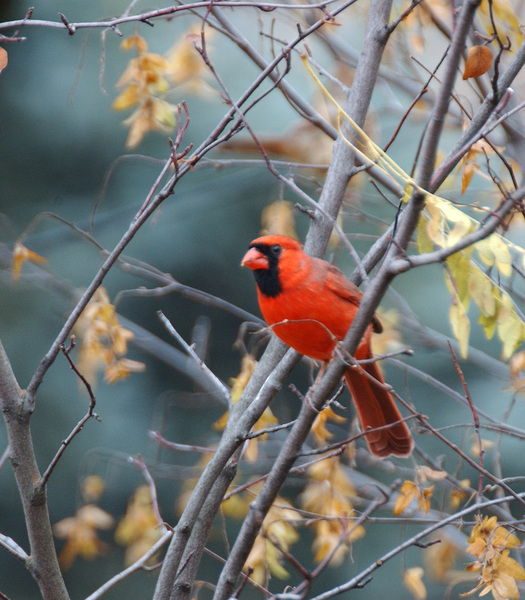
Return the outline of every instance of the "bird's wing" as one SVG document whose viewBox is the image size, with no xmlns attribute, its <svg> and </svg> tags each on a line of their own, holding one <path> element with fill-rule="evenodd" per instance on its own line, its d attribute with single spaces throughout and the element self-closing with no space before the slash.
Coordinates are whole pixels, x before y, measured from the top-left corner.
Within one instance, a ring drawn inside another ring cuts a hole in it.
<svg viewBox="0 0 525 600">
<path fill-rule="evenodd" d="M 328 289 L 341 298 L 359 307 L 359 304 L 363 294 L 356 285 L 346 278 L 342 272 L 336 266 L 323 264 L 324 269 L 325 267 L 325 281 Z M 384 330 L 378 317 L 375 314 L 372 320 L 373 331 L 376 333 L 380 333 Z"/>
</svg>

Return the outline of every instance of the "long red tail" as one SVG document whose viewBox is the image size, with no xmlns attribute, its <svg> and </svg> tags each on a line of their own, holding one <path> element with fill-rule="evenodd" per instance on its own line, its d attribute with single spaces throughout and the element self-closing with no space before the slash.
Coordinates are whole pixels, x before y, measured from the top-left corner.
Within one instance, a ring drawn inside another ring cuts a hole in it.
<svg viewBox="0 0 525 600">
<path fill-rule="evenodd" d="M 392 396 L 380 385 L 376 385 L 373 381 L 357 368 L 349 368 L 345 374 L 345 378 L 352 395 L 363 432 L 399 421 L 403 418 Z M 401 422 L 391 427 L 369 433 L 365 437 L 371 452 L 378 457 L 386 457 L 392 454 L 405 457 L 411 453 L 413 446 L 413 438 L 405 422 Z M 376 362 L 362 365 L 363 369 L 375 379 L 382 383 L 384 381 Z"/>
</svg>

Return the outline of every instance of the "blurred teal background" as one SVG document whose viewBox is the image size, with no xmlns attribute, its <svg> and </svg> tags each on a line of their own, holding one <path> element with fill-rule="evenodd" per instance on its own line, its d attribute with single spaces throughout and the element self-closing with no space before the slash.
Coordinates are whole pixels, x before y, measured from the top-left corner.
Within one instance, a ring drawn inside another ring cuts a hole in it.
<svg viewBox="0 0 525 600">
<path fill-rule="evenodd" d="M 25 241 L 30 248 L 50 260 L 43 269 L 25 264 L 20 282 L 13 283 L 6 252 L 39 212 L 51 212 L 87 231 L 96 205 L 93 235 L 107 250 L 113 247 L 142 203 L 170 152 L 165 134 L 149 133 L 138 149 L 126 156 L 124 116 L 111 109 L 117 80 L 132 54 L 119 50 L 120 39 L 109 31 L 103 45 L 98 30 L 80 31 L 72 37 L 59 30 L 31 27 L 19 30 L 26 42 L 6 44 L 10 64 L 0 76 L 0 230 L 2 247 L 0 281 L 0 334 L 21 387 L 26 385 L 57 334 L 73 303 L 70 294 L 87 286 L 103 260 L 96 249 L 64 225 L 50 218 L 43 219 Z M 128 464 L 127 457 L 142 453 L 156 476 L 164 519 L 176 523 L 175 500 L 185 480 L 197 474 L 192 467 L 198 456 L 160 451 L 147 435 L 150 428 L 162 429 L 168 438 L 183 443 L 208 444 L 220 434 L 210 428 L 225 408 L 211 396 L 182 396 L 199 388 L 183 374 L 132 344 L 129 357 L 145 362 L 147 370 L 111 387 L 101 381 L 96 389 L 99 423 L 91 420 L 74 440 L 50 478 L 49 493 L 52 523 L 73 514 L 82 503 L 78 483 L 89 473 L 102 474 L 107 486 L 99 505 L 117 518 L 123 515 L 133 490 L 144 481 L 139 471 Z M 190 172 L 128 247 L 125 254 L 171 274 L 181 283 L 207 291 L 259 316 L 251 274 L 240 269 L 239 262 L 250 240 L 259 235 L 261 210 L 283 194 L 278 184 L 263 166 L 200 167 Z M 211 325 L 207 363 L 224 382 L 238 373 L 241 355 L 233 346 L 242 320 L 215 308 L 206 307 L 175 294 L 150 298 L 127 297 L 117 306 L 121 315 L 175 347 L 155 314 L 161 309 L 188 341 L 197 318 L 207 316 Z M 62 355 L 58 357 L 39 391 L 33 429 L 39 465 L 43 472 L 62 442 L 87 409 L 88 400 Z M 434 267 L 399 277 L 394 286 L 428 327 L 448 336 L 448 299 L 440 267 Z M 395 368 L 387 367 L 388 381 L 437 426 L 471 422 L 471 414 L 441 394 Z M 92 563 L 79 560 L 65 576 L 73 599 L 85 597 L 122 568 L 123 551 L 112 542 L 112 532 L 100 533 L 112 549 Z M 479 364 L 463 364 L 475 404 L 501 418 L 510 395 L 502 391 L 506 369 L 491 361 L 494 371 L 480 369 Z M 59 10 L 71 21 L 93 20 L 125 10 L 126 3 L 115 1 L 49 1 L 36 3 L 33 18 L 56 20 Z M 405 342 L 416 350 L 408 363 L 461 390 L 448 353 L 406 328 Z M 0 472 L 0 532 L 13 537 L 27 551 L 23 518 L 9 463 Z M 320 588 L 345 580 L 375 559 L 387 538 L 385 525 L 367 527 L 367 539 L 356 544 L 352 559 L 317 583 Z M 235 97 L 257 72 L 238 52 L 232 61 L 232 44 L 216 36 L 212 40 L 214 62 Z M 169 99 L 188 101 L 191 123 L 183 143 L 198 145 L 227 109 L 218 97 L 209 100 L 188 95 Z M 277 92 L 249 116 L 258 134 L 284 133 L 299 119 Z M 23 567 L 0 548 L 0 591 L 14 600 L 37 598 L 39 592 Z M 122 26 L 125 36 L 137 30 L 146 37 L 151 50 L 164 53 L 194 20 L 182 16 L 167 24 Z M 420 561 L 420 550 L 386 565 L 366 589 L 375 597 L 388 591 L 390 599 L 408 597 L 399 580 L 402 567 Z M 104 596 L 109 599 L 150 597 L 156 574 L 135 575 Z M 104 282 L 112 300 L 120 290 L 155 285 L 114 267 Z M 367 211 L 389 222 L 394 213 L 369 186 L 362 196 Z M 298 400 L 285 388 L 274 410 L 282 421 L 292 419 L 299 408 Z M 2 1 L 0 21 L 22 18 L 28 7 L 22 1 Z M 474 329 L 472 342 L 497 359 L 501 347 L 496 340 L 488 342 Z M 382 224 L 363 224 L 360 219 L 345 224 L 345 231 L 381 234 Z M 447 454 L 436 440 L 418 439 L 432 456 Z M 301 90 L 314 92 L 303 70 L 291 78 Z M 509 469 L 519 442 L 511 440 L 504 445 Z M 202 578 L 212 578 L 219 567 L 206 557 Z M 304 391 L 308 371 L 302 366 L 292 378 Z M 298 216 L 298 230 L 303 238 L 308 225 L 306 216 Z M 463 429 L 446 433 L 458 443 L 465 442 Z M 335 260 L 348 271 L 352 268 L 340 250 Z M 391 540 L 392 546 L 408 533 L 396 530 Z M 356 241 L 356 247 L 364 253 L 371 240 Z M 408 140 L 421 134 L 418 127 L 403 134 Z M 524 420 L 522 405 L 513 414 L 517 423 Z M 308 186 L 312 194 L 321 175 L 315 174 Z M 6 445 L 4 426 L 0 428 L 0 452 Z M 225 553 L 218 535 L 212 541 L 218 552 Z M 386 304 L 396 306 L 395 297 L 389 296 Z M 103 86 L 99 83 L 104 60 Z M 297 201 L 287 190 L 284 197 Z M 221 160 L 232 156 L 215 153 Z M 445 466 L 453 470 L 454 458 Z M 379 109 L 385 98 L 376 98 Z"/>
</svg>

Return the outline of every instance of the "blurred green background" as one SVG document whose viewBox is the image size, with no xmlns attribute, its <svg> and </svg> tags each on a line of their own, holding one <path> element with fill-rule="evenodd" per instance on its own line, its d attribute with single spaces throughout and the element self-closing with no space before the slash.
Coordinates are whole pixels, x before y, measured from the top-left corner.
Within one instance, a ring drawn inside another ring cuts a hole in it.
<svg viewBox="0 0 525 600">
<path fill-rule="evenodd" d="M 0 76 L 0 226 L 2 254 L 0 309 L 0 335 L 21 386 L 25 386 L 60 329 L 72 305 L 70 293 L 86 287 L 102 262 L 101 253 L 63 224 L 49 217 L 40 221 L 24 243 L 50 260 L 43 269 L 25 264 L 21 281 L 13 283 L 6 252 L 39 212 L 51 212 L 88 231 L 95 210 L 93 236 L 108 250 L 118 241 L 155 180 L 170 151 L 165 134 L 149 133 L 138 149 L 126 155 L 123 115 L 110 107 L 117 93 L 115 84 L 132 55 L 119 50 L 120 38 L 109 31 L 103 42 L 97 29 L 81 31 L 71 37 L 61 30 L 29 27 L 19 30 L 27 41 L 3 45 L 9 53 L 9 66 Z M 183 393 L 198 391 L 193 380 L 132 344 L 129 356 L 145 363 L 148 370 L 110 387 L 101 381 L 96 388 L 99 423 L 91 420 L 74 440 L 51 477 L 49 491 L 52 523 L 73 514 L 80 505 L 79 482 L 88 474 L 102 474 L 107 486 L 99 505 L 117 518 L 124 514 L 130 495 L 144 481 L 139 471 L 127 463 L 128 455 L 143 454 L 157 479 L 163 517 L 169 522 L 176 523 L 175 503 L 183 482 L 196 474 L 196 456 L 162 451 L 148 438 L 149 429 L 162 429 L 168 438 L 183 443 L 208 444 L 220 434 L 210 428 L 225 408 L 210 395 L 188 396 Z M 252 274 L 239 268 L 240 261 L 249 241 L 259 234 L 261 209 L 281 196 L 297 202 L 288 190 L 283 191 L 262 164 L 258 166 L 202 167 L 190 172 L 126 250 L 126 254 L 173 275 L 180 282 L 215 295 L 258 315 Z M 207 363 L 224 382 L 238 373 L 241 355 L 233 346 L 242 320 L 218 309 L 207 307 L 176 294 L 149 298 L 127 296 L 118 305 L 119 314 L 175 347 L 155 314 L 161 309 L 188 341 L 198 317 L 207 316 L 210 327 Z M 33 429 L 40 470 L 44 470 L 63 440 L 86 411 L 88 400 L 62 355 L 58 357 L 39 391 Z M 449 336 L 447 317 L 449 302 L 439 267 L 402 276 L 394 286 L 427 326 Z M 388 381 L 438 426 L 472 421 L 468 411 L 401 370 L 387 366 Z M 123 551 L 112 542 L 111 532 L 100 533 L 112 550 L 92 563 L 78 560 L 65 577 L 73 598 L 83 598 L 122 568 Z M 463 364 L 475 404 L 500 417 L 507 405 L 505 369 L 489 359 L 485 371 L 476 364 Z M 33 18 L 57 20 L 59 10 L 71 21 L 94 20 L 126 9 L 120 0 L 36 2 Z M 461 390 L 448 353 L 407 327 L 404 341 L 416 350 L 410 364 Z M 235 98 L 258 71 L 229 42 L 216 36 L 211 44 L 214 63 Z M 21 508 L 10 466 L 6 464 L 0 472 L 0 531 L 28 549 Z M 183 143 L 198 145 L 227 109 L 218 97 L 206 99 L 185 94 L 170 100 L 187 100 L 191 121 Z M 368 526 L 366 539 L 356 544 L 352 558 L 318 582 L 318 588 L 344 580 L 377 558 L 378 544 L 384 545 L 386 526 Z M 249 117 L 258 135 L 288 132 L 298 117 L 278 93 L 273 93 Z M 14 600 L 37 598 L 39 592 L 23 567 L 0 548 L 0 590 Z M 152 51 L 164 53 L 195 19 L 180 17 L 166 24 L 122 26 L 125 36 L 137 31 L 145 36 Z M 414 550 L 384 567 L 366 590 L 375 597 L 387 592 L 392 599 L 408 597 L 399 581 L 402 568 L 420 560 L 420 550 Z M 367 207 L 354 222 L 345 222 L 345 231 L 379 235 L 384 228 L 381 222 L 366 223 L 365 212 L 390 222 L 394 214 L 368 185 L 361 196 Z M 109 599 L 150 597 L 156 573 L 135 575 L 104 596 Z M 153 284 L 114 267 L 104 283 L 112 300 L 119 291 Z M 285 388 L 273 408 L 281 420 L 292 420 L 299 407 L 298 400 Z M 0 5 L 0 21 L 23 18 L 28 6 L 21 1 L 4 0 Z M 500 349 L 498 341 L 487 342 L 479 331 L 473 331 L 473 343 L 497 359 Z M 313 84 L 299 68 L 291 81 L 307 95 L 314 95 Z M 292 379 L 304 391 L 309 371 L 301 366 Z M 436 440 L 422 441 L 430 455 L 445 451 Z M 517 442 L 506 442 L 504 464 L 512 462 Z M 405 143 L 418 138 L 420 123 L 403 134 Z M 459 444 L 469 436 L 460 429 L 446 433 Z M 388 105 L 388 90 L 374 99 L 377 109 Z M 309 222 L 302 214 L 296 220 L 302 238 Z M 313 194 L 322 176 L 316 173 L 307 186 Z M 335 260 L 349 271 L 351 267 L 340 250 Z M 356 240 L 356 247 L 364 253 L 371 240 Z M 6 447 L 5 428 L 0 426 L 0 452 Z M 212 573 L 219 569 L 209 558 L 202 565 Z M 392 545 L 409 533 L 394 531 Z M 521 405 L 514 414 L 517 422 L 525 417 Z M 255 18 L 246 17 L 246 27 L 256 29 Z M 216 153 L 212 156 L 228 160 L 232 155 Z M 225 551 L 216 535 L 217 552 Z M 389 138 L 388 126 L 379 135 Z M 386 301 L 395 306 L 395 296 Z"/>
</svg>

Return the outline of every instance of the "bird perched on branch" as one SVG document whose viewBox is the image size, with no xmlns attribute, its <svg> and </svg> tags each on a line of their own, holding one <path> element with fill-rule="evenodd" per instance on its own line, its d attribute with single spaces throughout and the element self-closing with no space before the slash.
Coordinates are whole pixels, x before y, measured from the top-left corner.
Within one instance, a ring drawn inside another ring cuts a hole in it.
<svg viewBox="0 0 525 600">
<path fill-rule="evenodd" d="M 254 272 L 260 309 L 265 320 L 278 337 L 301 354 L 326 363 L 332 358 L 335 345 L 344 338 L 358 310 L 362 292 L 335 267 L 324 260 L 311 257 L 304 252 L 301 243 L 290 237 L 279 235 L 267 235 L 253 240 L 241 263 Z M 371 452 L 378 457 L 386 457 L 392 454 L 399 456 L 409 456 L 413 447 L 413 440 L 409 430 L 400 413 L 391 394 L 386 389 L 383 378 L 376 362 L 371 361 L 370 339 L 372 332 L 382 332 L 382 325 L 375 315 L 355 353 L 356 360 L 369 360 L 358 367 L 349 367 L 344 376 L 353 397 L 360 423 Z M 379 430 L 375 429 L 386 425 L 392 426 Z"/>
</svg>

